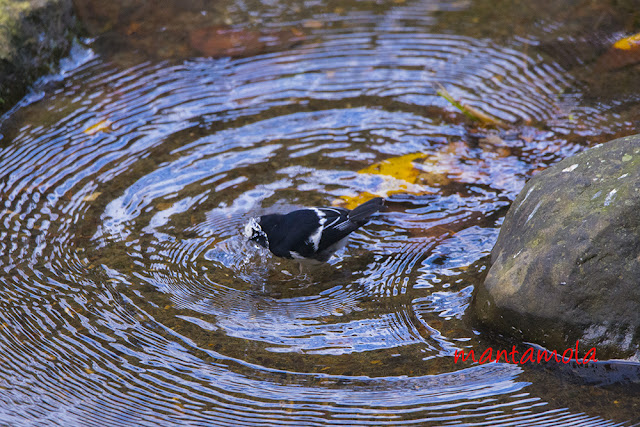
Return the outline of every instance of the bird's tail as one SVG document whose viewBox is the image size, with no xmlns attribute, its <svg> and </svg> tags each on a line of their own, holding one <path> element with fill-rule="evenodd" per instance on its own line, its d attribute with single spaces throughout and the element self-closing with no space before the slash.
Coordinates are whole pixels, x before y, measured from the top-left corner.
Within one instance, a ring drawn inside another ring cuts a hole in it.
<svg viewBox="0 0 640 427">
<path fill-rule="evenodd" d="M 380 210 L 384 207 L 384 198 L 377 197 L 366 202 L 360 205 L 349 212 L 348 217 L 351 222 L 358 224 L 364 224 L 368 219 L 372 215 Z"/>
</svg>

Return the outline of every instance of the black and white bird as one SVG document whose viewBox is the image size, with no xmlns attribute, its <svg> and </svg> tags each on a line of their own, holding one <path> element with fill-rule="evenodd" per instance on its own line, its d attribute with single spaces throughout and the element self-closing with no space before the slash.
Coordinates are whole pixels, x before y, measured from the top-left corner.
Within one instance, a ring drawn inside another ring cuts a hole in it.
<svg viewBox="0 0 640 427">
<path fill-rule="evenodd" d="M 307 208 L 293 211 L 287 214 L 270 214 L 251 219 L 244 227 L 244 233 L 245 237 L 268 249 L 276 256 L 300 261 L 327 262 L 332 255 L 348 243 L 349 234 L 366 224 L 371 216 L 383 208 L 385 201 L 381 198 L 374 198 L 351 210 L 335 207 Z"/>
</svg>

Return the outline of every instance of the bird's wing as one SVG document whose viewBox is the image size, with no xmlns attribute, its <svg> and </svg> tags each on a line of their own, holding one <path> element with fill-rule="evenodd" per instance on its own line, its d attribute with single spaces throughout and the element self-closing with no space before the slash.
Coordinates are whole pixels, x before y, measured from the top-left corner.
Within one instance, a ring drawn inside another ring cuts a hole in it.
<svg viewBox="0 0 640 427">
<path fill-rule="evenodd" d="M 322 251 L 338 242 L 360 227 L 367 223 L 369 217 L 384 207 L 384 200 L 381 198 L 374 198 L 360 205 L 351 211 L 341 208 L 316 208 L 317 211 L 324 215 L 324 229 L 322 233 L 322 238 L 318 246 L 320 251 Z"/>
<path fill-rule="evenodd" d="M 347 227 L 348 218 L 349 210 L 342 208 L 327 207 L 325 208 L 315 208 L 319 215 L 323 216 L 323 227 L 327 229 L 336 227 L 334 228 L 342 229 Z"/>
<path fill-rule="evenodd" d="M 284 239 L 279 245 L 274 245 L 277 249 L 291 257 L 298 255 L 305 257 L 312 257 L 343 238 L 356 229 L 358 225 L 349 220 L 349 210 L 341 208 L 307 208 L 298 210 L 285 215 L 280 225 Z"/>
<path fill-rule="evenodd" d="M 318 251 L 322 251 L 346 237 L 358 228 L 364 224 L 354 222 L 349 219 L 349 210 L 341 208 L 317 208 L 317 210 L 323 214 L 325 220 L 318 247 Z"/>
<path fill-rule="evenodd" d="M 279 233 L 282 237 L 281 241 L 273 245 L 271 249 L 276 255 L 289 258 L 296 257 L 311 257 L 317 251 L 317 247 L 320 243 L 320 238 L 323 226 L 318 224 L 323 222 L 320 217 L 324 218 L 324 214 L 318 212 L 318 209 L 310 208 L 293 211 L 283 216 L 281 221 L 278 225 Z"/>
<path fill-rule="evenodd" d="M 337 207 L 307 208 L 294 211 L 282 216 L 278 216 L 276 223 L 271 232 L 266 231 L 269 236 L 269 249 L 278 256 L 289 258 L 309 257 L 316 257 L 320 254 L 324 254 L 326 249 L 346 238 L 349 234 L 365 224 L 370 216 L 379 210 L 383 205 L 383 200 L 378 198 L 367 202 L 352 210 Z"/>
</svg>

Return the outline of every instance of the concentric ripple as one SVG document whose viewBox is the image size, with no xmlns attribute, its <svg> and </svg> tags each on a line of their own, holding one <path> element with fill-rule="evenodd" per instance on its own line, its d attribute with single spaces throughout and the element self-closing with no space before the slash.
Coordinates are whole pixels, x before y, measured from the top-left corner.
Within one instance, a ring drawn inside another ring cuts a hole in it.
<svg viewBox="0 0 640 427">
<path fill-rule="evenodd" d="M 0 161 L 0 281 L 4 295 L 0 303 L 0 421 L 9 425 L 314 425 L 331 424 L 354 425 L 527 425 L 534 418 L 539 425 L 617 425 L 596 416 L 548 403 L 549 397 L 529 394 L 520 366 L 454 364 L 454 350 L 487 346 L 463 319 L 474 286 L 481 278 L 506 207 L 532 172 L 580 149 L 562 136 L 583 125 L 560 106 L 556 94 L 571 83 L 559 66 L 489 42 L 459 36 L 390 31 L 347 35 L 329 32 L 290 51 L 239 59 L 195 59 L 179 63 L 142 63 L 126 69 L 95 59 L 81 66 L 39 100 L 6 116 Z M 388 209 L 354 234 L 350 244 L 325 266 L 299 274 L 297 265 L 277 258 L 243 240 L 239 229 L 252 216 L 304 206 L 338 204 L 365 193 L 384 193 L 387 176 L 359 172 L 376 163 L 414 153 L 437 162 L 413 163 L 424 179 L 403 184 L 406 191 L 388 192 Z M 446 87 L 453 97 L 508 124 L 513 130 L 474 135 L 437 92 L 437 84 Z M 553 122 L 544 130 L 535 124 Z M 490 135 L 494 142 L 477 142 Z"/>
</svg>

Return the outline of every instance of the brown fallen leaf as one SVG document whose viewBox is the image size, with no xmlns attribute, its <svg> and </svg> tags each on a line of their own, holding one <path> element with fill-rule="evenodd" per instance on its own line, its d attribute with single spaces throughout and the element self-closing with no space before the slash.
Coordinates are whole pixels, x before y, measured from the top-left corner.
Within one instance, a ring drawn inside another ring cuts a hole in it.
<svg viewBox="0 0 640 427">
<path fill-rule="evenodd" d="M 249 56 L 271 51 L 290 47 L 302 40 L 303 33 L 299 29 L 292 28 L 276 31 L 261 31 L 239 28 L 233 28 L 226 26 L 212 26 L 191 31 L 189 36 L 191 47 L 203 54 L 212 57 L 232 56 L 231 57 Z"/>
<path fill-rule="evenodd" d="M 322 21 L 310 19 L 303 22 L 303 27 L 306 28 L 315 29 L 319 29 L 324 27 L 324 23 Z"/>
<path fill-rule="evenodd" d="M 141 27 L 141 23 L 136 21 L 132 22 L 131 22 L 125 31 L 125 34 L 129 36 L 134 34 L 138 32 L 139 31 Z"/>
</svg>

